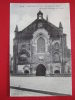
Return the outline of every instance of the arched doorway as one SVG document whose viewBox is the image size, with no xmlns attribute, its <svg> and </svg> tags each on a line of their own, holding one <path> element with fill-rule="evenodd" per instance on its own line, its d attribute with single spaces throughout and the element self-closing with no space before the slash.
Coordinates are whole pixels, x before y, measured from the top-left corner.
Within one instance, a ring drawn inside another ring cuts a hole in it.
<svg viewBox="0 0 75 100">
<path fill-rule="evenodd" d="M 60 70 L 55 70 L 54 73 L 56 74 L 60 74 Z"/>
<path fill-rule="evenodd" d="M 25 75 L 29 75 L 29 71 L 27 70 L 25 70 L 24 73 Z"/>
<path fill-rule="evenodd" d="M 29 69 L 25 69 L 24 72 L 25 75 L 29 75 L 30 72 Z"/>
<path fill-rule="evenodd" d="M 46 74 L 46 69 L 44 65 L 43 64 L 39 64 L 36 69 L 36 76 L 45 76 Z"/>
</svg>

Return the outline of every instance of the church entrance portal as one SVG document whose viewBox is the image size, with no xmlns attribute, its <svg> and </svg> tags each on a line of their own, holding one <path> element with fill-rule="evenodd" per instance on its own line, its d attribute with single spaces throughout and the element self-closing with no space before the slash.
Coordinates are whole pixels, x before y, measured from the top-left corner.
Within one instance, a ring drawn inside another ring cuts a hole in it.
<svg viewBox="0 0 75 100">
<path fill-rule="evenodd" d="M 45 76 L 46 74 L 46 69 L 44 65 L 43 64 L 39 64 L 36 69 L 36 76 Z"/>
</svg>

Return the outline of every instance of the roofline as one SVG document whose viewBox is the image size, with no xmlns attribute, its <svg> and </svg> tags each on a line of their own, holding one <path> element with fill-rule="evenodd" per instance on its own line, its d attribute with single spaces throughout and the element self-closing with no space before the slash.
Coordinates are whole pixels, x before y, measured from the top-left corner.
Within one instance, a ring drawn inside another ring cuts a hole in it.
<svg viewBox="0 0 75 100">
<path fill-rule="evenodd" d="M 17 33 L 22 32 L 31 25 L 38 20 L 40 19 L 36 19 L 27 26 L 25 27 L 27 28 L 22 29 L 22 30 L 17 32 Z M 60 28 L 56 26 L 45 19 L 43 19 L 45 18 L 41 19 L 45 21 L 53 27 L 57 29 L 58 29 Z"/>
</svg>

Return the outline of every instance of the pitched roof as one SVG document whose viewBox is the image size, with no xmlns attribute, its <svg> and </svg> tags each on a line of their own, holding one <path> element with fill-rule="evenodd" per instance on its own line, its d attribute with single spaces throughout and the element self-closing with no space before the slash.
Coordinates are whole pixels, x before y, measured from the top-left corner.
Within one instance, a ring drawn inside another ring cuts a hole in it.
<svg viewBox="0 0 75 100">
<path fill-rule="evenodd" d="M 31 23 L 31 24 L 21 31 L 18 31 L 17 34 L 18 38 L 19 36 L 23 36 L 25 38 L 26 36 L 26 40 L 28 38 L 32 38 L 32 34 L 39 28 L 37 26 L 40 21 L 43 25 L 43 29 L 44 28 L 49 32 L 47 33 L 51 36 L 55 36 L 55 37 L 60 35 L 59 28 L 54 25 L 46 20 L 44 19 L 37 19 L 35 20 Z"/>
</svg>

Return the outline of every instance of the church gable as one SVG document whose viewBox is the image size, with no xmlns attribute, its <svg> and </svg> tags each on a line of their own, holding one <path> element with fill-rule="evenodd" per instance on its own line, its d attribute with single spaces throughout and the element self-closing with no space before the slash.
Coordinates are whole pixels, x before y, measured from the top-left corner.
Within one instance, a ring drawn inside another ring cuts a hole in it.
<svg viewBox="0 0 75 100">
<path fill-rule="evenodd" d="M 17 31 L 16 34 L 17 34 L 16 36 L 17 38 L 21 37 L 19 38 L 23 37 L 22 38 L 30 39 L 34 36 L 32 36 L 35 31 L 40 28 L 43 28 L 48 31 L 48 34 L 53 37 L 59 37 L 61 35 L 60 30 L 60 28 L 56 27 L 56 26 L 49 22 L 47 21 L 49 20 L 45 20 L 43 17 L 43 14 L 40 10 L 37 14 L 37 19 L 24 29 L 21 31 Z"/>
</svg>

